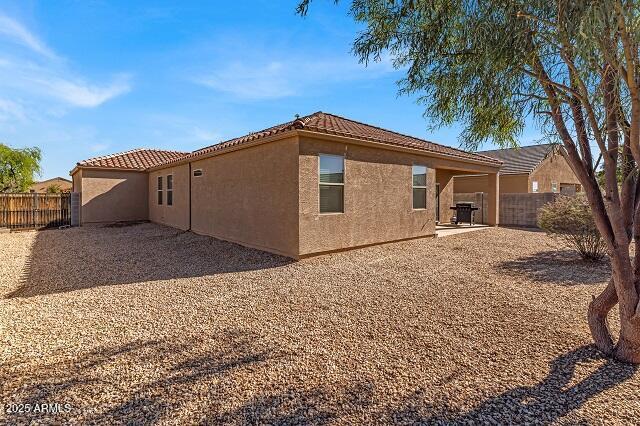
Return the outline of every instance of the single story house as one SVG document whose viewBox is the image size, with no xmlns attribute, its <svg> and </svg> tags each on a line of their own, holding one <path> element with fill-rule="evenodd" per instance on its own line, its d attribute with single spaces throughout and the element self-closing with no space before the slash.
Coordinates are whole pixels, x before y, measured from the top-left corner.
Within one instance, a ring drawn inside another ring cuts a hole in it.
<svg viewBox="0 0 640 426">
<path fill-rule="evenodd" d="M 29 187 L 29 192 L 34 193 L 46 193 L 49 188 L 55 186 L 59 188 L 60 192 L 70 192 L 72 189 L 72 181 L 61 177 L 57 177 L 49 179 L 43 181 L 35 182 Z"/>
<path fill-rule="evenodd" d="M 189 153 L 141 149 L 79 162 L 72 171 L 74 191 L 81 193 L 81 224 L 122 220 L 147 220 L 298 259 L 311 255 L 369 245 L 434 235 L 439 211 L 450 208 L 453 198 L 453 176 L 465 174 L 487 174 L 489 203 L 488 224 L 498 224 L 498 173 L 502 162 L 493 158 L 456 149 L 323 112 L 313 114 Z"/>
<path fill-rule="evenodd" d="M 73 191 L 80 194 L 80 224 L 101 223 L 124 221 L 136 221 L 149 220 L 149 209 L 148 196 L 149 186 L 147 169 L 153 166 L 167 162 L 173 159 L 182 157 L 189 153 L 183 152 L 148 149 L 136 149 L 126 152 L 94 158 L 78 162 L 71 172 Z"/>
<path fill-rule="evenodd" d="M 497 159 L 504 163 L 500 171 L 500 193 L 543 193 L 550 192 L 568 194 L 574 194 L 581 190 L 581 186 L 565 157 L 563 148 L 555 144 L 538 144 L 540 145 L 527 146 L 516 148 L 502 149 L 478 152 L 479 154 Z M 455 176 L 454 181 L 454 193 L 464 193 L 488 192 L 488 178 L 487 174 L 477 175 Z"/>
</svg>

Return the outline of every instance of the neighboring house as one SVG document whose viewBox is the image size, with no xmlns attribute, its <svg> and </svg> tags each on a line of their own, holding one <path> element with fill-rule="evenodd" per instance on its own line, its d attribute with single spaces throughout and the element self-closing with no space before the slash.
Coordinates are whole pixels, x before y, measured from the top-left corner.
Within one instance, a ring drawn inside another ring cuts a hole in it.
<svg viewBox="0 0 640 426">
<path fill-rule="evenodd" d="M 574 194 L 580 191 L 580 183 L 563 155 L 562 147 L 552 144 L 542 144 L 517 148 L 483 151 L 478 153 L 502 161 L 503 165 L 500 171 L 500 193 L 542 193 L 551 192 L 569 194 Z M 475 176 L 457 176 L 454 180 L 454 193 L 463 193 L 487 192 L 488 184 L 487 175 L 479 175 Z"/>
<path fill-rule="evenodd" d="M 498 173 L 501 163 L 493 158 L 463 151 L 365 124 L 327 113 L 318 113 L 186 154 L 152 150 L 138 150 L 79 162 L 72 172 L 75 191 L 81 192 L 81 223 L 143 219 L 206 235 L 294 258 L 355 247 L 434 235 L 437 216 L 441 209 L 449 210 L 453 197 L 453 175 L 487 173 L 490 181 L 488 223 L 498 224 Z"/>
<path fill-rule="evenodd" d="M 33 183 L 30 188 L 28 192 L 35 193 L 43 193 L 47 192 L 47 188 L 55 185 L 59 187 L 61 192 L 70 192 L 72 188 L 72 181 L 61 177 L 57 177 L 50 179 Z"/>
</svg>

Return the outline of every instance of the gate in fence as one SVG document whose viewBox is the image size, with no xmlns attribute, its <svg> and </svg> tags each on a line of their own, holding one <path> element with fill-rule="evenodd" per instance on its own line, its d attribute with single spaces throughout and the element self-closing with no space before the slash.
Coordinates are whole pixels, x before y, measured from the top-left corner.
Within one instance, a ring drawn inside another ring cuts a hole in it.
<svg viewBox="0 0 640 426">
<path fill-rule="evenodd" d="M 71 194 L 67 193 L 59 194 L 27 193 L 20 193 L 18 194 L 0 194 L 0 228 L 19 229 L 35 229 L 48 228 L 71 225 Z"/>
</svg>

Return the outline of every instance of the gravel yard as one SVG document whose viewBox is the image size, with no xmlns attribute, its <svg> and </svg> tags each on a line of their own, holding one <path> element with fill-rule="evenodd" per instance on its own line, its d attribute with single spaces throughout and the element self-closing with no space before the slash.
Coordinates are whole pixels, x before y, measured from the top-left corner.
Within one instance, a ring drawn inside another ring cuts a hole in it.
<svg viewBox="0 0 640 426">
<path fill-rule="evenodd" d="M 585 316 L 587 303 L 606 283 L 608 266 L 584 264 L 570 253 L 559 251 L 543 233 L 509 229 L 493 229 L 434 239 L 413 240 L 295 261 L 150 223 L 120 228 L 77 228 L 69 230 L 0 234 L 0 401 L 3 405 L 0 422 L 89 423 L 226 423 L 324 424 L 329 423 L 547 423 L 567 424 L 636 423 L 640 417 L 640 375 L 630 366 L 602 359 L 591 347 Z M 43 404 L 68 404 L 69 411 L 57 414 L 29 413 L 13 414 L 11 404 Z"/>
</svg>

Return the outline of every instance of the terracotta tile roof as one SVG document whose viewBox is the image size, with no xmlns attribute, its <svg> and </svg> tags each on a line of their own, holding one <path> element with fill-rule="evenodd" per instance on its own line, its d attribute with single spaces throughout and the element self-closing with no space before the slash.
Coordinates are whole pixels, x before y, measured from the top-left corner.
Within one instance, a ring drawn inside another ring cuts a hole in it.
<svg viewBox="0 0 640 426">
<path fill-rule="evenodd" d="M 237 138 L 236 138 L 197 150 L 181 158 L 171 159 L 167 163 L 194 158 L 273 135 L 295 129 L 348 137 L 387 144 L 418 149 L 455 158 L 480 161 L 494 165 L 500 165 L 500 161 L 490 157 L 461 150 L 377 127 L 352 120 L 332 114 L 321 112 L 317 112 L 310 115 Z"/>
<path fill-rule="evenodd" d="M 501 174 L 515 174 L 530 173 L 555 149 L 560 147 L 556 144 L 540 144 L 538 145 L 526 146 L 515 148 L 493 150 L 480 152 L 481 154 L 495 158 L 502 161 L 503 165 L 500 171 Z"/>
<path fill-rule="evenodd" d="M 174 151 L 139 148 L 133 150 L 109 155 L 92 158 L 78 162 L 77 167 L 93 167 L 127 169 L 142 170 L 175 160 L 183 157 L 190 153 Z"/>
</svg>

